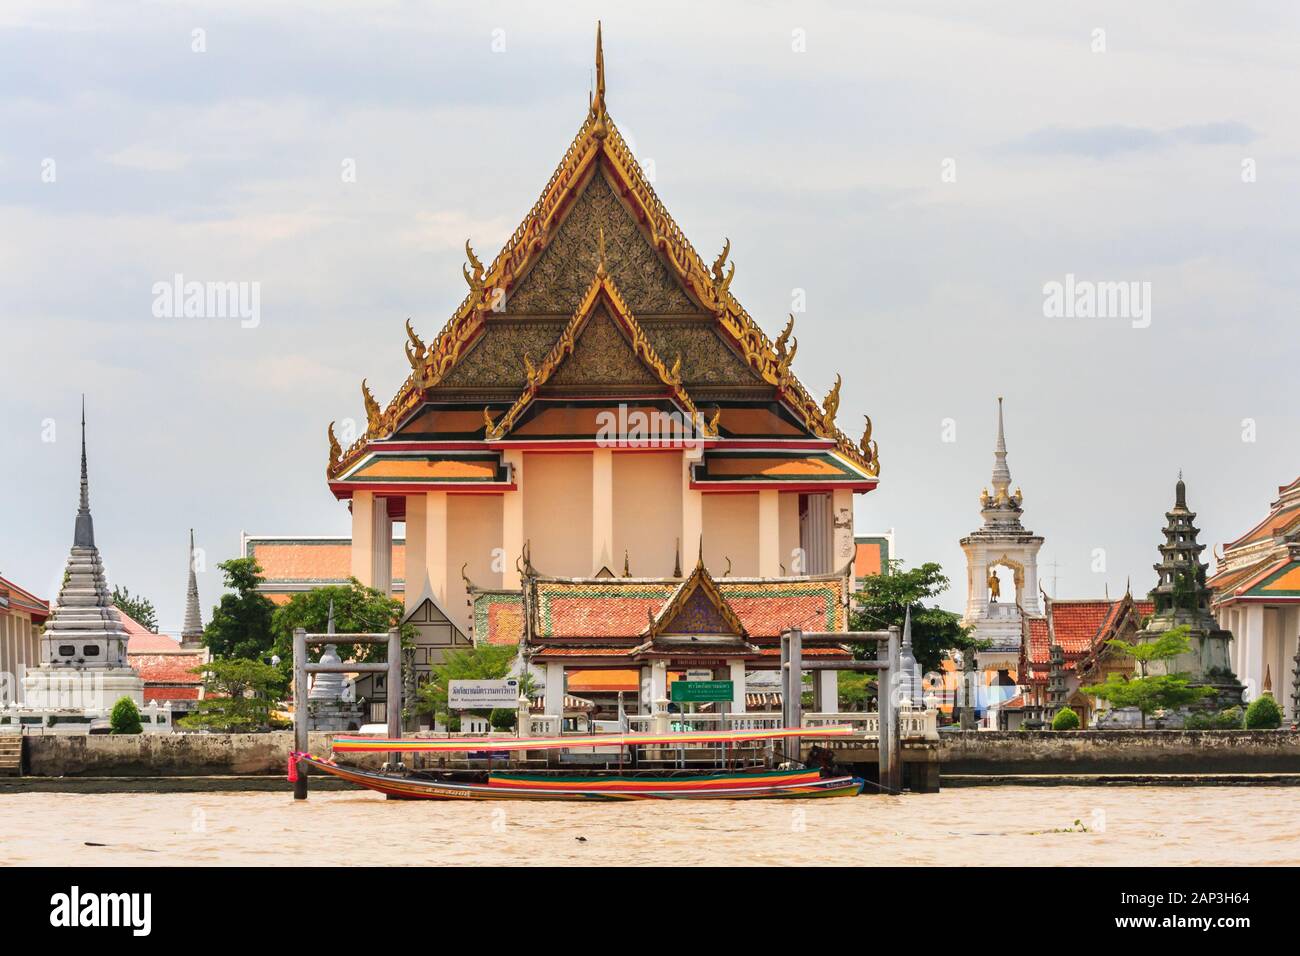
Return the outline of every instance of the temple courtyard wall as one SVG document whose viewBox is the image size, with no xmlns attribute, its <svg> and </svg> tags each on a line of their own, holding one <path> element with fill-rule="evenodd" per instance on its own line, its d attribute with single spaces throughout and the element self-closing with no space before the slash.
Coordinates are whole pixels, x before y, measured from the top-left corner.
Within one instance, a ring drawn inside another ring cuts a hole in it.
<svg viewBox="0 0 1300 956">
<path fill-rule="evenodd" d="M 1142 775 L 1300 774 L 1300 733 L 1288 731 L 1139 731 L 1058 732 L 1044 731 L 946 733 L 923 754 L 904 751 L 904 763 L 939 764 L 943 778 Z M 22 774 L 29 778 L 149 778 L 285 776 L 292 739 L 291 732 L 258 734 L 80 735 L 31 735 L 23 738 Z M 378 770 L 384 754 L 348 754 L 345 762 Z M 329 755 L 331 734 L 311 734 L 311 752 Z M 874 760 L 874 748 L 842 757 L 863 764 Z"/>
</svg>

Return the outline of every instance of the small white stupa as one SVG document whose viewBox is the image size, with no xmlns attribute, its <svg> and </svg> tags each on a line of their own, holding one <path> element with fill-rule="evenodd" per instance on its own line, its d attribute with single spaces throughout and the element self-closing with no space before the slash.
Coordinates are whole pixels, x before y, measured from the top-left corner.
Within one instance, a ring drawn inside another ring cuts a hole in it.
<svg viewBox="0 0 1300 956">
<path fill-rule="evenodd" d="M 101 558 L 94 540 L 93 522 L 89 507 L 84 403 L 83 399 L 80 501 L 75 523 L 74 540 L 57 603 L 44 629 L 41 641 L 41 666 L 27 671 L 23 681 L 23 710 L 57 718 L 58 724 L 74 724 L 107 717 L 115 702 L 126 696 L 143 708 L 144 683 L 137 671 L 129 666 L 127 656 L 128 635 L 109 591 Z"/>
</svg>

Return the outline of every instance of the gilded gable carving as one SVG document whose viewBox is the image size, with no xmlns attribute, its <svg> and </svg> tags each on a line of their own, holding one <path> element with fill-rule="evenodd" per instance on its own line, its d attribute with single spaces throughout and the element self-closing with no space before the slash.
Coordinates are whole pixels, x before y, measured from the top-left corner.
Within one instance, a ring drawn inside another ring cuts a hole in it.
<svg viewBox="0 0 1300 956">
<path fill-rule="evenodd" d="M 571 314 L 585 292 L 598 266 L 598 235 L 603 229 L 607 270 L 635 314 L 683 314 L 699 312 L 611 188 L 604 176 L 597 170 L 566 216 L 546 249 L 518 285 L 506 297 L 506 311 L 515 314 Z"/>
<path fill-rule="evenodd" d="M 439 385 L 439 390 L 463 388 L 523 388 L 527 383 L 524 355 L 528 353 L 536 363 L 549 351 L 566 326 L 564 322 L 489 322 L 483 334 L 467 354 L 448 374 Z"/>
<path fill-rule="evenodd" d="M 763 384 L 763 379 L 723 342 L 712 328 L 697 322 L 656 321 L 643 323 L 643 327 L 657 354 L 661 356 L 682 356 L 681 378 L 686 385 L 714 385 Z"/>
<path fill-rule="evenodd" d="M 628 339 L 615 324 L 605 308 L 601 307 L 589 320 L 576 341 L 573 354 L 562 364 L 550 381 L 554 385 L 660 385 L 659 380 L 634 353 Z"/>
</svg>

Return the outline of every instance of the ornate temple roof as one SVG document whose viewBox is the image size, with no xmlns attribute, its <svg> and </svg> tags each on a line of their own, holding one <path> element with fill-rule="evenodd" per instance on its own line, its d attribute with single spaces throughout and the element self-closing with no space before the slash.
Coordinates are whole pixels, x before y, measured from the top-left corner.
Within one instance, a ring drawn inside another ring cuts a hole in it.
<svg viewBox="0 0 1300 956">
<path fill-rule="evenodd" d="M 43 622 L 49 615 L 49 605 L 47 601 L 36 596 L 5 577 L 0 576 L 0 613 L 11 612 L 21 612 L 30 615 L 35 624 Z"/>
<path fill-rule="evenodd" d="M 1127 592 L 1121 599 L 1045 599 L 1045 616 L 1027 616 L 1023 622 L 1024 636 L 1020 665 L 1021 683 L 1045 683 L 1049 677 L 1050 654 L 1053 643 L 1059 645 L 1064 655 L 1065 670 L 1074 669 L 1105 649 L 1106 642 L 1116 636 L 1118 628 L 1130 612 L 1137 616 L 1135 623 L 1154 614 L 1155 604 L 1148 600 L 1136 600 Z"/>
<path fill-rule="evenodd" d="M 1226 546 L 1217 571 L 1205 584 L 1213 591 L 1213 605 L 1218 606 L 1234 602 L 1300 603 L 1300 477 L 1279 488 L 1278 498 L 1273 501 L 1268 515 L 1246 533 Z"/>
<path fill-rule="evenodd" d="M 667 403 L 704 441 L 747 438 L 808 440 L 819 455 L 796 454 L 786 470 L 835 471 L 861 491 L 872 488 L 880 470 L 869 418 L 861 441 L 851 441 L 837 426 L 840 381 L 822 401 L 815 400 L 793 373 L 793 317 L 773 342 L 728 291 L 735 272 L 728 241 L 711 265 L 706 264 L 665 209 L 606 109 L 603 49 L 598 28 L 596 86 L 586 118 L 537 201 L 501 251 L 486 268 L 466 242 L 468 295 L 438 334 L 427 344 L 408 322 L 405 350 L 412 372 L 391 401 L 381 407 L 363 380 L 367 429 L 347 450 L 340 446 L 331 427 L 327 476 L 337 497 L 347 497 L 354 489 L 401 490 L 401 482 L 445 482 L 449 489 L 505 490 L 504 475 L 445 457 L 454 442 L 467 452 L 523 441 L 592 436 L 591 424 L 573 412 L 574 402 L 602 397 Z M 435 457 L 425 442 L 441 443 Z M 389 461 L 387 453 L 415 456 Z"/>
</svg>

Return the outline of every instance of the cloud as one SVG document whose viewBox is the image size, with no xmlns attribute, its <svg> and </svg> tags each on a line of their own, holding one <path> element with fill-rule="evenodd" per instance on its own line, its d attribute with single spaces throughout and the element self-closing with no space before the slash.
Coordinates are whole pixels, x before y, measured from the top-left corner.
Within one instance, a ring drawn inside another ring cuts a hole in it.
<svg viewBox="0 0 1300 956">
<path fill-rule="evenodd" d="M 1035 130 L 1008 145 L 1012 151 L 1040 155 L 1070 155 L 1104 159 L 1127 153 L 1163 149 L 1182 144 L 1197 145 L 1245 145 L 1256 139 L 1258 134 L 1250 127 L 1240 122 L 1223 121 L 1202 124 L 1184 125 L 1162 130 L 1152 128 L 1121 125 L 1108 125 L 1076 128 L 1050 127 Z"/>
</svg>

